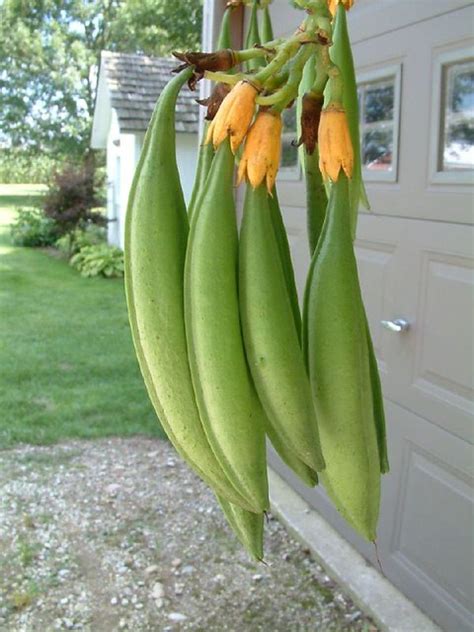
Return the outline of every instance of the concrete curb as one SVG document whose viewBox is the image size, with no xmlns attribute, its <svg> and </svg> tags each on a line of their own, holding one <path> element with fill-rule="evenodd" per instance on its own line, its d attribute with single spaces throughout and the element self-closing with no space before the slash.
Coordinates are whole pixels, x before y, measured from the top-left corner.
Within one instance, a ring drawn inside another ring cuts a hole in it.
<svg viewBox="0 0 474 632">
<path fill-rule="evenodd" d="M 279 475 L 269 468 L 269 476 L 271 503 L 272 510 L 295 537 L 309 547 L 313 556 L 325 569 L 328 574 L 339 583 L 364 612 L 371 616 L 382 629 L 388 632 L 441 632 L 441 630 L 406 597 L 387 580 L 383 577 L 345 540 L 284 481 Z"/>
</svg>

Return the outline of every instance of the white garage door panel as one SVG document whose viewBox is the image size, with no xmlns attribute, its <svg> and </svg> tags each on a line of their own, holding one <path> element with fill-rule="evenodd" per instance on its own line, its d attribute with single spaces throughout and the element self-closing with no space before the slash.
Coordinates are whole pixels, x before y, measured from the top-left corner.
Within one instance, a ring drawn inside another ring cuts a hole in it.
<svg viewBox="0 0 474 632">
<path fill-rule="evenodd" d="M 474 330 L 472 322 L 472 309 L 474 305 L 474 287 L 473 256 L 474 231 L 472 227 L 398 218 L 362 216 L 359 223 L 357 250 L 362 288 L 372 331 L 383 368 L 392 374 L 383 378 L 385 396 L 414 411 L 460 437 L 472 442 L 472 395 L 474 351 Z M 410 331 L 403 333 L 392 333 L 381 328 L 380 320 L 391 320 L 403 317 L 410 323 Z M 375 274 L 377 256 L 379 261 L 384 261 L 384 273 Z M 380 254 L 369 256 L 363 246 L 368 243 Z M 391 248 L 393 253 L 389 258 L 385 255 Z"/>
<path fill-rule="evenodd" d="M 354 47 L 354 57 L 358 74 L 402 64 L 401 117 L 398 163 L 399 167 L 398 180 L 395 184 L 366 182 L 372 210 L 377 213 L 402 217 L 423 218 L 447 222 L 473 223 L 472 186 L 432 183 L 429 164 L 431 152 L 436 150 L 438 140 L 433 130 L 439 129 L 439 121 L 432 121 L 437 112 L 437 102 L 441 98 L 441 94 L 433 96 L 433 84 L 438 71 L 437 60 L 441 53 L 472 48 L 472 26 L 474 18 L 474 10 L 471 6 L 408 26 L 402 31 L 398 30 L 357 43 Z M 357 30 L 352 27 L 353 31 L 357 37 Z"/>
<path fill-rule="evenodd" d="M 472 394 L 474 347 L 474 334 L 472 322 L 472 308 L 474 304 L 474 281 L 472 252 L 474 233 L 470 226 L 449 226 L 428 222 L 413 222 L 412 239 L 404 244 L 408 261 L 416 260 L 416 264 L 407 268 L 400 262 L 400 273 L 406 277 L 407 298 L 410 294 L 415 303 L 409 308 L 408 320 L 413 320 L 413 330 L 411 338 L 412 353 L 400 359 L 404 365 L 399 385 L 394 388 L 399 391 L 397 399 L 400 403 L 462 438 L 472 442 Z"/>
<path fill-rule="evenodd" d="M 419 304 L 417 321 L 420 334 L 418 340 L 411 388 L 414 399 L 419 395 L 421 399 L 450 405 L 463 413 L 472 414 L 473 354 L 472 314 L 474 281 L 473 260 L 456 256 L 424 251 L 422 255 L 422 276 L 421 287 L 425 289 Z"/>
<path fill-rule="evenodd" d="M 390 402 L 386 402 L 390 445 L 391 473 L 386 478 L 387 485 L 384 489 L 382 517 L 379 532 L 382 560 L 388 576 L 407 594 L 417 595 L 417 603 L 449 630 L 471 631 L 473 599 L 472 551 L 473 545 L 472 450 L 466 443 L 440 428 L 436 428 L 426 420 Z"/>
<path fill-rule="evenodd" d="M 390 294 L 389 288 L 391 284 L 391 270 L 393 274 L 393 257 L 397 244 L 377 241 L 358 239 L 356 245 L 356 250 L 361 286 L 365 301 L 367 315 L 380 370 L 383 374 L 387 374 L 389 369 L 382 345 L 382 335 L 383 331 L 380 326 L 381 320 L 385 318 L 386 314 L 392 311 L 386 300 L 386 296 Z"/>
<path fill-rule="evenodd" d="M 355 44 L 354 51 L 358 75 L 401 65 L 401 104 L 397 182 L 368 182 L 367 187 L 374 214 L 360 213 L 356 250 L 363 294 L 381 371 L 386 408 L 389 453 L 391 472 L 383 477 L 379 545 L 381 560 L 388 578 L 449 632 L 472 632 L 474 524 L 472 514 L 473 457 L 472 448 L 472 404 L 474 347 L 472 313 L 474 302 L 472 185 L 441 182 L 432 173 L 431 162 L 438 143 L 440 93 L 436 83 L 444 53 L 465 56 L 465 50 L 472 45 L 473 3 L 460 0 L 358 0 L 349 15 L 349 27 Z M 284 180 L 284 174 L 279 174 L 279 197 L 290 240 L 301 299 L 309 260 L 306 232 L 305 197 L 303 182 Z M 373 547 L 354 533 L 338 515 L 322 489 L 308 490 L 273 454 L 271 462 L 303 497 L 316 507 L 361 553 L 376 565 Z M 286 0 L 273 0 L 272 9 L 277 34 L 288 32 L 297 15 Z M 406 318 L 412 327 L 405 333 L 392 333 L 382 328 L 379 321 Z"/>
<path fill-rule="evenodd" d="M 411 412 L 386 400 L 388 442 L 391 471 L 382 478 L 382 504 L 378 535 L 378 550 L 386 576 L 420 606 L 449 631 L 472 632 L 470 610 L 473 604 L 472 552 L 474 531 L 472 489 L 472 453 L 467 444 Z M 292 485 L 300 494 L 318 510 L 377 567 L 373 546 L 354 533 L 339 516 L 321 486 L 312 490 L 304 486 L 272 452 L 270 462 Z"/>
</svg>

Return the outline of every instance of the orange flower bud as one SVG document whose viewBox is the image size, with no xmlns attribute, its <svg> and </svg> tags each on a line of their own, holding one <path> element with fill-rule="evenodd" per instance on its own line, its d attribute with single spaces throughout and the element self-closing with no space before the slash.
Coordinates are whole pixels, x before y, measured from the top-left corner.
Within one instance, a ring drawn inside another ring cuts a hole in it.
<svg viewBox="0 0 474 632">
<path fill-rule="evenodd" d="M 343 4 L 346 10 L 348 10 L 353 6 L 354 2 L 354 0 L 328 0 L 328 6 L 331 13 L 334 16 L 336 12 L 338 3 L 342 3 Z"/>
<path fill-rule="evenodd" d="M 319 145 L 319 166 L 324 179 L 330 178 L 333 182 L 337 181 L 341 167 L 349 179 L 352 175 L 353 169 L 354 155 L 346 114 L 344 108 L 339 104 L 332 104 L 322 111 L 319 127 L 318 135 Z"/>
<path fill-rule="evenodd" d="M 238 171 L 238 183 L 246 176 L 253 188 L 257 187 L 265 180 L 268 192 L 271 193 L 274 185 L 280 160 L 282 123 L 280 112 L 268 110 L 260 110 L 254 123 L 248 133 L 242 157 Z"/>
<path fill-rule="evenodd" d="M 255 106 L 255 101 L 258 91 L 256 87 L 247 81 L 239 81 L 223 100 L 214 119 L 213 134 L 213 143 L 216 148 L 229 135 L 232 152 L 235 154 L 247 132 L 254 116 Z"/>
</svg>

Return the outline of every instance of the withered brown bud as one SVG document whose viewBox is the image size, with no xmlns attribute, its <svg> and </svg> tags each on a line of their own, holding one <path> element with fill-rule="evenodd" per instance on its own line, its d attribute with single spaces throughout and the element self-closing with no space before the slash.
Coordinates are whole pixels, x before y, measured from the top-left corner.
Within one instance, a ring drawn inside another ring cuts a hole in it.
<svg viewBox="0 0 474 632">
<path fill-rule="evenodd" d="M 206 53 L 190 51 L 180 52 L 173 51 L 173 54 L 178 60 L 185 62 L 171 72 L 178 73 L 190 66 L 194 66 L 194 72 L 188 83 L 189 89 L 194 90 L 197 82 L 202 79 L 206 71 L 225 71 L 235 66 L 237 62 L 234 53 L 231 49 L 223 49 L 210 53 Z"/>
<path fill-rule="evenodd" d="M 313 154 L 318 140 L 318 130 L 324 99 L 323 94 L 320 95 L 310 92 L 303 94 L 302 103 L 301 126 L 301 136 L 298 144 L 304 144 L 308 154 Z"/>
<path fill-rule="evenodd" d="M 199 104 L 207 107 L 206 120 L 213 120 L 221 104 L 225 97 L 231 90 L 231 86 L 227 84 L 223 83 L 217 83 L 214 88 L 210 96 L 206 99 L 196 100 Z"/>
<path fill-rule="evenodd" d="M 225 71 L 233 67 L 236 63 L 234 52 L 230 49 L 224 49 L 208 53 L 188 51 L 182 52 L 172 52 L 175 57 L 185 63 L 172 72 L 178 72 L 185 67 L 194 66 L 197 73 L 203 73 L 206 71 Z"/>
</svg>

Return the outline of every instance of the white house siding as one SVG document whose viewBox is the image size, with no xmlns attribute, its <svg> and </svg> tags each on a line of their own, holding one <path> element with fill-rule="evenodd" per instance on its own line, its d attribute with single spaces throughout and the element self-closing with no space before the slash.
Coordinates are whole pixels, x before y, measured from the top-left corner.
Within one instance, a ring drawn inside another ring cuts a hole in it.
<svg viewBox="0 0 474 632">
<path fill-rule="evenodd" d="M 197 161 L 197 155 L 199 144 L 198 135 L 187 133 L 177 133 L 176 138 L 176 150 L 179 172 L 183 191 L 186 202 L 188 202 L 190 198 L 194 181 Z"/>
<path fill-rule="evenodd" d="M 109 221 L 107 227 L 108 241 L 111 245 L 120 246 L 120 225 L 118 219 L 120 212 L 120 200 L 119 196 L 120 188 L 120 132 L 116 112 L 112 109 L 109 131 L 107 136 L 106 159 L 107 199 L 107 217 Z"/>
<path fill-rule="evenodd" d="M 386 576 L 447 631 L 466 632 L 473 630 L 473 454 L 472 445 L 473 413 L 472 400 L 474 347 L 472 322 L 473 288 L 473 173 L 436 173 L 435 167 L 440 121 L 441 93 L 440 64 L 473 57 L 472 25 L 474 21 L 472 1 L 455 0 L 357 0 L 348 17 L 358 77 L 398 66 L 401 85 L 398 172 L 393 181 L 368 178 L 367 187 L 373 214 L 361 212 L 356 243 L 360 277 L 384 389 L 391 471 L 383 480 L 382 510 L 377 543 Z M 305 226 L 305 193 L 301 177 L 280 175 L 278 181 L 279 197 L 289 235 L 299 289 L 303 288 L 309 259 Z M 321 487 L 311 491 L 301 485 L 283 464 L 273 456 L 271 464 L 367 558 L 377 566 L 373 546 L 361 540 L 339 517 Z M 304 15 L 285 0 L 274 0 L 271 6 L 276 36 L 291 32 Z M 381 328 L 381 319 L 407 318 L 412 328 L 405 334 L 395 334 Z M 241 202 L 243 187 L 237 192 Z"/>
<path fill-rule="evenodd" d="M 130 134 L 120 133 L 116 114 L 114 109 L 107 144 L 107 216 L 109 220 L 108 229 L 108 242 L 123 249 L 124 245 L 124 231 L 126 211 L 129 193 L 135 169 L 139 159 L 144 139 L 144 133 Z M 198 135 L 189 133 L 176 133 L 176 152 L 181 182 L 186 203 L 189 199 L 191 194 L 197 162 L 198 140 Z"/>
</svg>

